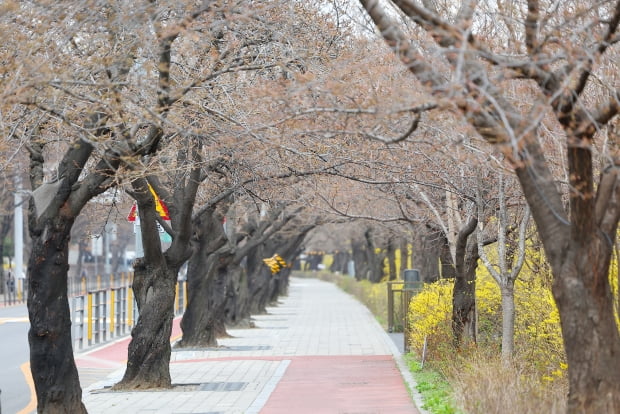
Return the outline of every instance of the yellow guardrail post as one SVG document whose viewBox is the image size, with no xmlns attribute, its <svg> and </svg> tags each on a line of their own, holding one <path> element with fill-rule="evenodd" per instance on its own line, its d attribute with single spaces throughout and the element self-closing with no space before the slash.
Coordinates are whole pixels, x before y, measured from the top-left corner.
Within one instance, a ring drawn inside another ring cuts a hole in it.
<svg viewBox="0 0 620 414">
<path fill-rule="evenodd" d="M 97 285 L 96 289 L 99 290 L 101 289 L 101 276 L 99 275 L 97 275 L 96 280 Z"/>
<path fill-rule="evenodd" d="M 175 315 L 179 310 L 179 283 L 177 282 L 175 286 Z"/>
<path fill-rule="evenodd" d="M 115 290 L 111 288 L 110 293 L 110 337 L 114 334 L 115 330 Z"/>
<path fill-rule="evenodd" d="M 188 284 L 187 280 L 185 280 L 183 286 L 184 294 L 183 299 L 184 297 L 183 306 L 183 307 L 184 312 L 187 308 L 188 303 L 187 288 Z"/>
<path fill-rule="evenodd" d="M 128 288 L 127 293 L 127 324 L 130 329 L 133 325 L 133 293 L 132 289 Z"/>
<path fill-rule="evenodd" d="M 86 277 L 82 277 L 81 280 L 81 292 L 82 294 L 86 294 Z"/>
<path fill-rule="evenodd" d="M 92 321 L 92 311 L 93 313 L 92 304 L 92 293 L 88 293 L 87 304 L 87 337 L 89 345 L 93 344 L 92 343 L 92 336 L 93 332 Z"/>
</svg>

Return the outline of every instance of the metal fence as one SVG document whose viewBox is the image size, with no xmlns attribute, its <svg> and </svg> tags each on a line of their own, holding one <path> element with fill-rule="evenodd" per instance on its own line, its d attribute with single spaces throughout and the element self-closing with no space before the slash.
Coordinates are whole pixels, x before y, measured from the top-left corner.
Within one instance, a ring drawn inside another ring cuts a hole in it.
<svg viewBox="0 0 620 414">
<path fill-rule="evenodd" d="M 82 349 L 122 337 L 130 333 L 139 316 L 138 309 L 131 286 L 132 274 L 121 277 L 116 283 L 112 277 L 106 288 L 90 290 L 70 298 L 72 325 L 72 338 L 74 349 Z M 176 286 L 175 305 L 175 315 L 179 315 L 184 312 L 187 302 L 187 287 L 185 281 L 178 281 Z"/>
<path fill-rule="evenodd" d="M 404 351 L 409 353 L 409 345 L 408 341 L 409 333 L 409 311 L 408 313 L 409 304 L 414 295 L 420 291 L 422 287 L 418 270 L 405 270 L 405 281 L 392 281 L 387 283 L 388 313 L 388 332 L 404 332 Z"/>
<path fill-rule="evenodd" d="M 26 299 L 26 283 L 25 279 L 21 278 L 15 279 L 16 278 L 6 279 L 4 288 L 3 301 L 4 305 L 12 305 L 20 303 L 25 303 Z"/>
</svg>

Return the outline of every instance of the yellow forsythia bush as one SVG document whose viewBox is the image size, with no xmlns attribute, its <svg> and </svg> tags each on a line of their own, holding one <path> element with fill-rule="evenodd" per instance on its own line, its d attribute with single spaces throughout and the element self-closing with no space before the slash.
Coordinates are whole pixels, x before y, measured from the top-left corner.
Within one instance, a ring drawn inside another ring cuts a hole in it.
<svg viewBox="0 0 620 414">
<path fill-rule="evenodd" d="M 537 371 L 544 378 L 551 379 L 562 375 L 566 367 L 558 313 L 549 288 L 543 285 L 540 279 L 524 271 L 515 286 L 515 303 L 516 307 L 515 330 L 515 343 L 516 357 L 521 359 Z M 412 351 L 420 354 L 426 337 L 427 341 L 427 359 L 441 358 L 444 352 L 454 352 L 445 348 L 452 345 L 451 321 L 453 280 L 442 280 L 435 283 L 425 285 L 422 291 L 410 302 L 409 311 L 410 334 L 409 339 Z M 499 356 L 501 341 L 501 297 L 499 287 L 482 266 L 477 273 L 476 295 L 478 318 L 478 345 L 495 349 Z"/>
<path fill-rule="evenodd" d="M 409 313 L 408 317 L 409 325 L 409 341 L 410 349 L 420 355 L 426 338 L 427 342 L 427 353 L 429 360 L 438 357 L 437 353 L 452 343 L 451 321 L 453 281 L 445 279 L 434 283 L 424 285 L 422 291 L 415 296 L 409 304 Z"/>
<path fill-rule="evenodd" d="M 615 316 L 618 327 L 620 328 L 620 315 L 619 317 L 620 298 L 618 292 L 619 276 L 618 272 L 619 268 L 619 263 L 617 259 L 617 251 L 613 254 L 609 275 L 612 292 L 614 298 L 616 298 L 614 309 Z"/>
</svg>

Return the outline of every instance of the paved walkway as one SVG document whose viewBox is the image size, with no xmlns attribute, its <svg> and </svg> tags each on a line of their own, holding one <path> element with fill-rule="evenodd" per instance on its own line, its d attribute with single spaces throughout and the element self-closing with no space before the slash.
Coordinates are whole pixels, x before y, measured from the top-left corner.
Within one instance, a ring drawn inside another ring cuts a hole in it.
<svg viewBox="0 0 620 414">
<path fill-rule="evenodd" d="M 313 279 L 292 278 L 288 297 L 283 297 L 277 307 L 269 308 L 267 315 L 254 316 L 256 329 L 229 329 L 230 338 L 220 339 L 218 348 L 173 351 L 170 369 L 174 387 L 170 390 L 130 392 L 111 392 L 106 388 L 120 380 L 124 372 L 128 339 L 84 354 L 77 354 L 76 359 L 84 391 L 83 400 L 90 414 L 109 413 L 231 414 L 236 413 L 288 414 L 371 413 L 420 413 L 417 409 L 408 389 L 413 383 L 396 346 L 364 306 L 332 284 Z M 177 318 L 173 332 L 173 338 L 180 335 Z"/>
</svg>

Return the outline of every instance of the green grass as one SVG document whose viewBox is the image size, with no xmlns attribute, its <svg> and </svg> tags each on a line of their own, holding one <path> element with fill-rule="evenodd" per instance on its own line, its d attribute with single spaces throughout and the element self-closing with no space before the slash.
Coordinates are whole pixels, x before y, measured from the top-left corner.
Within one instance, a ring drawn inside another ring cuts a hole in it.
<svg viewBox="0 0 620 414">
<path fill-rule="evenodd" d="M 424 402 L 422 408 L 433 414 L 457 414 L 460 412 L 454 408 L 454 402 L 452 398 L 452 390 L 450 385 L 443 376 L 439 373 L 426 366 L 422 368 L 419 362 L 415 359 L 413 355 L 409 354 L 404 356 L 410 371 L 417 384 L 417 389 L 421 395 Z"/>
</svg>

